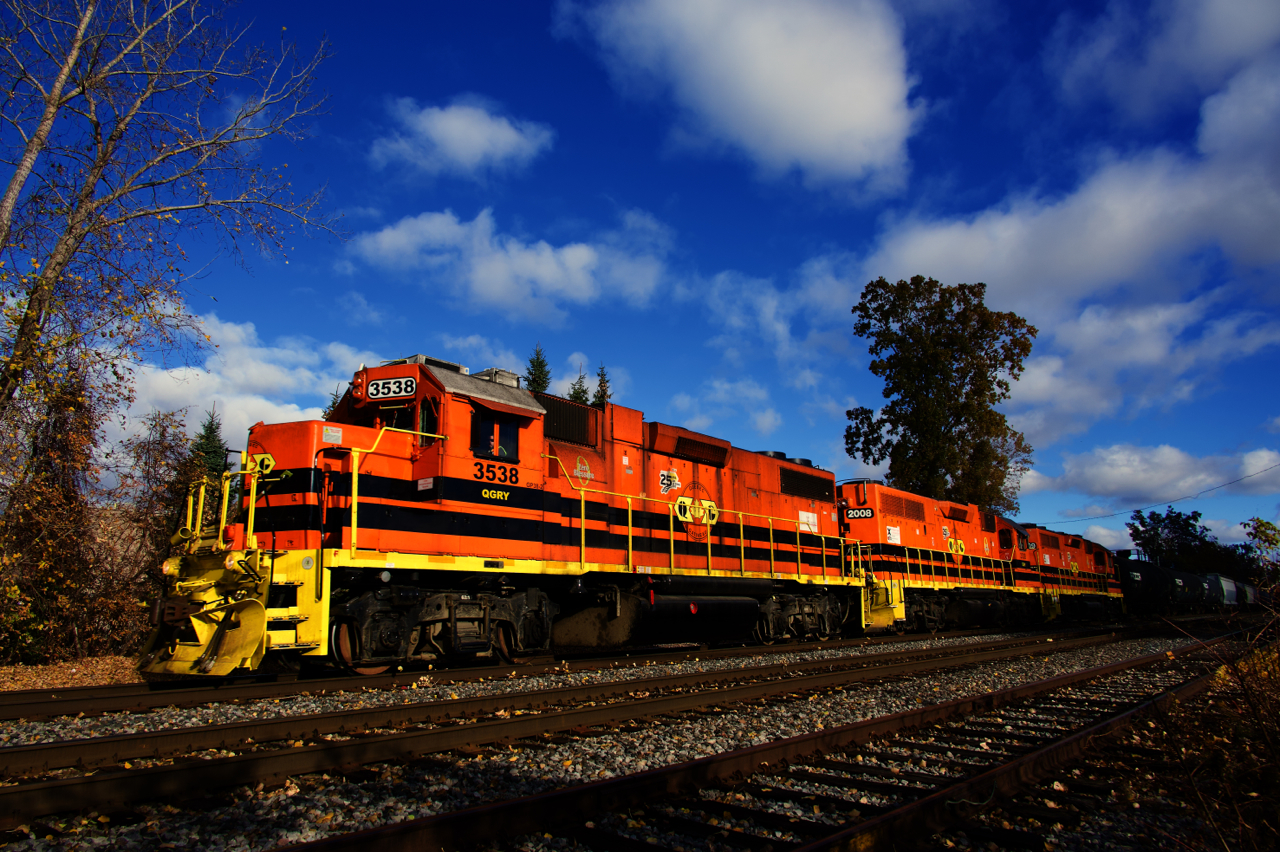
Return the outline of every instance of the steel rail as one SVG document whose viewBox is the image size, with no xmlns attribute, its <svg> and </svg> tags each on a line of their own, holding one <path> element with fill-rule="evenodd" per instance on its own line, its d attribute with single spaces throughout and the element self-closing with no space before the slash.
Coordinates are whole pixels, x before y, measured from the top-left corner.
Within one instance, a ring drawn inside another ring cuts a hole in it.
<svg viewBox="0 0 1280 852">
<path fill-rule="evenodd" d="M 33 745 L 0 748 L 0 772 L 7 777 L 29 776 L 68 766 L 87 767 L 215 749 L 239 748 L 243 743 L 303 739 L 334 733 L 350 734 L 376 728 L 398 728 L 507 711 L 524 711 L 610 699 L 634 693 L 738 683 L 745 679 L 770 680 L 826 671 L 871 670 L 894 662 L 922 659 L 941 662 L 953 657 L 993 651 L 1003 654 L 1019 648 L 1056 650 L 1107 641 L 1111 636 L 1095 636 L 1060 641 L 1051 649 L 1049 639 L 1019 639 L 927 650 L 887 652 L 841 658 L 707 671 L 522 692 L 429 701 L 225 723 L 110 736 L 80 738 Z"/>
<path fill-rule="evenodd" d="M 1080 757 L 1088 748 L 1091 741 L 1128 725 L 1138 716 L 1173 703 L 1193 697 L 1208 688 L 1217 673 L 1209 672 L 1072 734 L 975 776 L 937 790 L 926 796 L 839 832 L 801 846 L 794 852 L 845 852 L 849 850 L 891 849 L 904 838 L 942 827 L 949 823 L 955 804 L 1010 795 L 1040 780 Z"/>
<path fill-rule="evenodd" d="M 963 698 L 674 765 L 520 798 L 346 834 L 291 847 L 299 852 L 362 852 L 375 848 L 382 852 L 415 852 L 471 848 L 528 834 L 553 831 L 587 815 L 622 809 L 652 799 L 692 792 L 699 788 L 748 778 L 762 768 L 783 765 L 816 755 L 836 752 L 908 729 L 938 723 L 959 716 L 988 711 L 1045 692 L 1200 651 L 1227 638 L 1221 637 L 1168 652 L 1154 654 L 968 698 Z"/>
<path fill-rule="evenodd" d="M 999 648 L 959 654 L 940 659 L 934 657 L 768 680 L 718 688 L 710 697 L 706 691 L 693 691 L 598 706 L 590 706 L 336 742 L 205 759 L 195 758 L 180 764 L 101 772 L 88 776 L 0 787 L 0 828 L 11 828 L 31 818 L 61 812 L 72 802 L 80 809 L 106 810 L 139 801 L 206 793 L 214 788 L 280 781 L 291 776 L 324 771 L 339 771 L 381 761 L 412 759 L 426 754 L 574 729 L 653 717 L 715 705 L 720 706 L 782 694 L 807 691 L 867 680 L 963 666 L 980 662 L 1045 652 L 1048 641 L 1011 648 Z M 1111 636 L 1095 636 L 1055 644 L 1054 651 L 1107 641 Z M 722 680 L 742 677 L 742 671 L 697 673 Z M 297 722 L 306 723 L 311 717 L 298 717 Z"/>
<path fill-rule="evenodd" d="M 80 713 L 94 715 L 110 712 L 136 711 L 166 706 L 196 706 L 210 702 L 247 701 L 297 694 L 357 689 L 383 689 L 407 686 L 425 676 L 442 685 L 516 676 L 532 676 L 566 670 L 588 671 L 620 665 L 635 666 L 701 659 L 715 659 L 833 649 L 981 635 L 996 631 L 970 630 L 926 635 L 901 635 L 828 641 L 636 654 L 622 657 L 567 659 L 530 665 L 485 666 L 462 669 L 416 670 L 376 676 L 349 675 L 336 677 L 245 682 L 245 677 L 235 677 L 216 684 L 164 681 L 151 683 L 0 692 L 0 720 L 18 719 L 33 720 Z M 1055 638 L 1079 634 L 1081 629 L 1044 634 Z"/>
</svg>

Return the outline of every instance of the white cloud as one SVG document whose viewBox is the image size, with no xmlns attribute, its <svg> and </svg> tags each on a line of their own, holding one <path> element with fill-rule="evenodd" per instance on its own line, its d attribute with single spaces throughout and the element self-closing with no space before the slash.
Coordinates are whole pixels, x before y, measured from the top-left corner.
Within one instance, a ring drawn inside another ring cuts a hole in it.
<svg viewBox="0 0 1280 852">
<path fill-rule="evenodd" d="M 341 208 L 337 211 L 340 215 L 344 217 L 378 219 L 382 217 L 383 213 L 381 209 L 376 207 L 355 205 Z"/>
<path fill-rule="evenodd" d="M 718 378 L 709 380 L 700 387 L 696 396 L 682 392 L 671 398 L 670 407 L 682 416 L 681 425 L 691 430 L 705 431 L 718 422 L 747 422 L 755 432 L 763 436 L 771 434 L 783 424 L 783 417 L 771 406 L 769 390 L 749 377 L 733 381 Z"/>
<path fill-rule="evenodd" d="M 1265 315 L 1242 311 L 1212 319 L 1211 312 L 1220 308 L 1226 294 L 1221 291 L 1181 303 L 1154 303 L 1141 307 L 1104 308 L 1096 305 L 1085 308 L 1077 317 L 1056 322 L 1049 342 L 1057 352 L 1030 358 L 1013 394 L 1011 423 L 1026 433 L 1034 446 L 1051 443 L 1064 435 L 1081 432 L 1093 422 L 1126 409 L 1132 414 L 1154 405 L 1164 407 L 1190 399 L 1214 370 L 1280 343 L 1280 322 Z"/>
<path fill-rule="evenodd" d="M 1280 491 L 1280 453 L 1267 449 L 1258 449 L 1243 454 L 1240 458 L 1238 476 L 1251 478 L 1230 487 L 1233 492 L 1248 494 L 1270 494 Z"/>
<path fill-rule="evenodd" d="M 1054 484 L 1054 480 L 1038 471 L 1034 469 L 1027 470 L 1020 481 L 1020 495 L 1027 495 L 1051 489 Z"/>
<path fill-rule="evenodd" d="M 1248 532 L 1241 523 L 1235 523 L 1222 519 L 1202 519 L 1201 523 L 1209 529 L 1210 533 L 1223 543 L 1244 543 L 1248 537 Z"/>
<path fill-rule="evenodd" d="M 761 411 L 756 412 L 751 415 L 751 424 L 753 429 L 763 436 L 768 436 L 777 430 L 782 424 L 782 416 L 773 408 L 771 407 Z"/>
<path fill-rule="evenodd" d="M 1280 433 L 1280 415 L 1266 422 L 1265 427 L 1270 433 Z"/>
<path fill-rule="evenodd" d="M 1063 517 L 1068 518 L 1084 518 L 1088 519 L 1098 517 L 1106 516 L 1115 514 L 1115 510 L 1110 507 L 1097 504 L 1091 504 L 1073 509 L 1069 509 L 1059 510 L 1059 514 Z M 1045 477 L 1049 484 L 1052 485 L 1052 480 Z"/>
<path fill-rule="evenodd" d="M 1052 198 L 1025 193 L 973 214 L 940 220 L 914 215 L 888 224 L 876 248 L 849 272 L 845 258 L 834 258 L 830 271 L 810 275 L 805 284 L 806 319 L 816 324 L 832 313 L 822 305 L 845 304 L 864 282 L 882 275 L 892 280 L 924 272 L 948 283 L 986 281 L 990 306 L 1023 314 L 1042 330 L 1010 408 L 1014 423 L 1038 447 L 1084 429 L 1099 418 L 1192 399 L 1217 368 L 1280 343 L 1280 319 L 1252 309 L 1246 293 L 1251 278 L 1270 282 L 1280 270 L 1280 241 L 1275 240 L 1273 223 L 1280 220 L 1280 150 L 1273 142 L 1280 133 L 1280 53 L 1256 58 L 1204 104 L 1198 135 L 1199 155 L 1158 149 L 1102 159 L 1074 191 Z M 1221 251 L 1235 276 L 1225 284 L 1206 287 L 1203 255 Z M 772 332 L 773 340 L 794 333 L 789 325 Z"/>
<path fill-rule="evenodd" d="M 1057 77 L 1067 98 L 1080 104 L 1104 99 L 1136 119 L 1151 118 L 1177 103 L 1211 92 L 1250 61 L 1280 42 L 1280 6 L 1272 0 L 1177 0 L 1139 5 L 1112 0 L 1103 14 L 1091 22 L 1081 22 L 1072 13 L 1061 19 L 1047 55 L 1050 73 Z"/>
<path fill-rule="evenodd" d="M 512 350 L 505 348 L 498 342 L 477 334 L 460 337 L 442 333 L 440 339 L 445 349 L 452 353 L 474 373 L 494 366 L 523 375 L 528 362 L 515 354 Z"/>
<path fill-rule="evenodd" d="M 819 419 L 840 421 L 841 425 L 847 421 L 847 412 L 859 405 L 856 398 L 851 396 L 845 397 L 842 402 L 827 394 L 815 393 L 810 400 L 802 404 L 800 409 L 810 426 L 816 425 Z"/>
<path fill-rule="evenodd" d="M 523 167 L 552 145 L 554 134 L 546 125 L 496 114 L 482 101 L 473 97 L 461 99 L 447 107 L 421 106 L 411 98 L 394 99 L 388 107 L 398 126 L 395 131 L 374 141 L 370 151 L 370 160 L 379 168 L 395 164 L 407 164 L 429 174 L 443 173 L 476 178 L 484 175 Z"/>
<path fill-rule="evenodd" d="M 1260 169 L 1257 163 L 1231 158 L 1196 160 L 1166 151 L 1153 151 L 1103 164 L 1073 193 L 1053 200 L 1023 195 L 969 217 L 946 220 L 907 219 L 888 229 L 875 252 L 863 263 L 864 275 L 906 278 L 923 270 L 946 282 L 986 281 L 991 303 L 1043 322 L 1057 319 L 1082 299 L 1115 294 L 1123 287 L 1163 291 L 1188 288 L 1193 282 L 1179 280 L 1170 263 L 1213 245 L 1222 246 L 1233 260 L 1250 266 L 1280 263 L 1280 245 L 1261 224 L 1280 217 L 1280 177 Z"/>
<path fill-rule="evenodd" d="M 201 367 L 165 369 L 146 363 L 137 372 L 136 400 L 129 410 L 126 431 L 136 428 L 138 421 L 150 411 L 188 408 L 188 428 L 193 434 L 206 411 L 216 404 L 222 420 L 224 438 L 233 449 L 242 449 L 249 426 L 261 420 L 268 423 L 317 419 L 332 392 L 348 383 L 360 363 L 375 364 L 384 359 L 374 352 L 357 350 L 338 342 L 325 343 L 306 338 L 282 338 L 269 345 L 260 339 L 253 323 L 224 322 L 212 314 L 204 318 L 204 327 L 218 348 Z"/>
<path fill-rule="evenodd" d="M 1099 544 L 1113 551 L 1123 549 L 1133 549 L 1134 545 L 1127 528 L 1115 529 L 1090 524 L 1084 531 L 1083 537 Z"/>
<path fill-rule="evenodd" d="M 354 291 L 349 291 L 337 298 L 337 305 L 340 309 L 343 317 L 348 324 L 357 325 L 381 325 L 385 319 L 385 314 L 371 305 L 363 295 Z"/>
<path fill-rule="evenodd" d="M 682 113 L 671 138 L 678 144 L 727 147 L 742 153 L 769 175 L 798 171 L 809 184 L 856 181 L 875 189 L 895 188 L 904 181 L 907 161 L 905 145 L 921 108 L 908 102 L 910 85 L 900 23 L 892 9 L 880 0 L 793 0 L 785 3 L 768 0 L 617 0 L 587 9 L 562 6 L 565 29 L 581 21 L 602 49 L 606 64 L 623 88 L 668 91 Z"/>
<path fill-rule="evenodd" d="M 1229 483 L 1222 491 L 1236 494 L 1261 495 L 1280 493 L 1280 452 L 1268 449 L 1259 449 L 1232 456 L 1212 456 L 1196 457 L 1170 445 L 1152 447 L 1119 444 L 1080 454 L 1063 454 L 1063 475 L 1051 478 L 1035 472 L 1024 481 L 1024 490 L 1072 491 L 1121 503 L 1153 503 L 1191 497 Z"/>
<path fill-rule="evenodd" d="M 986 281 L 992 303 L 1047 322 L 1057 320 L 1081 300 L 1128 291 L 1166 294 L 1197 289 L 1201 277 L 1176 265 L 1207 247 L 1221 247 L 1231 261 L 1246 269 L 1280 264 L 1280 245 L 1270 224 L 1280 218 L 1280 157 L 1273 142 L 1280 127 L 1280 54 L 1264 56 L 1236 76 L 1224 90 L 1205 101 L 1197 137 L 1202 157 L 1161 149 L 1103 158 L 1075 190 L 1054 198 L 1025 193 L 971 215 L 947 219 L 913 216 L 891 224 L 876 250 L 862 263 L 862 276 L 902 278 L 925 271 L 943 281 Z"/>
<path fill-rule="evenodd" d="M 382 229 L 357 235 L 352 244 L 353 255 L 370 265 L 418 277 L 424 285 L 447 284 L 456 297 L 474 309 L 495 310 L 509 318 L 559 323 L 567 316 L 565 305 L 587 305 L 609 295 L 637 306 L 647 303 L 666 276 L 666 257 L 672 242 L 671 231 L 647 213 L 632 210 L 623 214 L 620 228 L 602 233 L 592 243 L 576 242 L 555 247 L 541 240 L 531 242 L 497 232 L 492 211 L 485 208 L 470 222 L 461 221 L 452 211 L 428 212 L 405 218 Z"/>
</svg>

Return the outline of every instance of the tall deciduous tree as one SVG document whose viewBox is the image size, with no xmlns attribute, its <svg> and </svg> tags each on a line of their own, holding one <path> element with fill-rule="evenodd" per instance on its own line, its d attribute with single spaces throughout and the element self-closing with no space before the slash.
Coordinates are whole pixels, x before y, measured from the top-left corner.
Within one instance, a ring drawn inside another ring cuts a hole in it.
<svg viewBox="0 0 1280 852">
<path fill-rule="evenodd" d="M 605 366 L 601 363 L 597 375 L 597 385 L 591 403 L 594 406 L 603 408 L 612 397 L 608 375 Z"/>
<path fill-rule="evenodd" d="M 1280 580 L 1280 529 L 1274 524 L 1255 516 L 1243 524 L 1246 531 L 1249 546 L 1259 569 L 1260 581 L 1272 586 Z"/>
<path fill-rule="evenodd" d="M 524 378 L 526 387 L 529 391 L 537 393 L 545 393 L 550 385 L 552 377 L 549 364 L 539 342 L 529 357 Z"/>
<path fill-rule="evenodd" d="M 12 170 L 0 196 L 0 418 L 19 396 L 43 396 L 59 386 L 66 373 L 56 365 L 74 363 L 114 380 L 127 395 L 131 365 L 145 354 L 178 349 L 200 338 L 187 334 L 197 325 L 184 304 L 182 287 L 184 256 L 177 239 L 185 233 L 218 234 L 230 250 L 283 251 L 289 223 L 327 227 L 317 212 L 317 196 L 294 197 L 284 168 L 259 161 L 266 140 L 298 138 L 320 101 L 312 95 L 313 74 L 328 48 L 301 59 L 290 46 L 274 51 L 247 44 L 248 32 L 223 23 L 221 0 L 0 0 L 0 157 Z"/>
<path fill-rule="evenodd" d="M 1011 428 L 995 406 L 1010 397 L 1010 382 L 1019 376 L 1038 330 L 1014 313 L 992 311 L 984 304 L 985 284 L 945 285 L 933 279 L 918 276 L 892 284 L 883 278 L 868 283 L 853 310 L 855 334 L 869 341 L 870 371 L 884 380 L 886 405 L 877 412 L 865 406 L 849 410 L 845 437 L 847 454 L 874 465 L 889 460 L 888 479 L 893 485 L 934 498 L 976 504 L 1011 513 L 1016 512 L 1019 481 L 1029 466 L 1032 449 L 1022 434 Z"/>
<path fill-rule="evenodd" d="M 1268 531 L 1265 526 L 1258 526 L 1255 518 L 1246 524 L 1246 529 L 1255 529 L 1259 535 L 1250 534 L 1250 543 L 1245 545 L 1223 545 L 1200 520 L 1202 516 L 1197 510 L 1185 514 L 1168 505 L 1165 513 L 1134 511 L 1126 525 L 1133 543 L 1156 565 L 1196 573 L 1220 573 L 1240 580 L 1263 581 L 1266 575 L 1265 551 L 1257 545 L 1264 542 Z"/>
<path fill-rule="evenodd" d="M 27 424 L 28 449 L 12 481 L 5 482 L 3 511 L 0 521 L 0 659 L 10 663 L 16 659 L 35 661 L 83 653 L 85 645 L 79 622 L 94 578 L 91 555 L 90 495 L 99 472 L 93 455 L 103 415 L 81 374 L 73 373 L 62 386 L 45 397 L 38 416 Z"/>
<path fill-rule="evenodd" d="M 1126 525 L 1132 541 L 1152 563 L 1166 567 L 1174 567 L 1180 563 L 1186 563 L 1216 540 L 1205 525 L 1200 523 L 1201 513 L 1196 511 L 1185 514 L 1168 505 L 1165 513 L 1134 511 Z"/>
<path fill-rule="evenodd" d="M 585 376 L 580 365 L 580 370 L 578 376 L 570 386 L 567 397 L 571 401 L 578 402 L 584 404 L 589 404 L 589 393 L 587 389 Z"/>
</svg>

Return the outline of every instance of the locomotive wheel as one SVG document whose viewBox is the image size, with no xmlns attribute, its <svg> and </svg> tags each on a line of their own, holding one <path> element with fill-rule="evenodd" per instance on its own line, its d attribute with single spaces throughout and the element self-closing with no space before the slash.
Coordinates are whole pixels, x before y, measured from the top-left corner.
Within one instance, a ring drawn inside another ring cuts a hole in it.
<svg viewBox="0 0 1280 852">
<path fill-rule="evenodd" d="M 495 636 L 494 647 L 501 661 L 508 665 L 514 665 L 515 663 L 510 650 L 510 646 L 507 635 L 507 630 L 501 625 L 497 625 L 495 631 Z"/>
<path fill-rule="evenodd" d="M 347 622 L 336 622 L 333 627 L 333 634 L 331 638 L 331 645 L 334 655 L 341 666 L 355 673 L 366 676 L 381 675 L 390 669 L 390 665 L 372 666 L 360 666 L 355 664 L 353 625 Z"/>
<path fill-rule="evenodd" d="M 753 637 L 758 644 L 768 646 L 774 645 L 778 638 L 768 634 L 764 628 L 758 622 L 752 632 Z"/>
</svg>

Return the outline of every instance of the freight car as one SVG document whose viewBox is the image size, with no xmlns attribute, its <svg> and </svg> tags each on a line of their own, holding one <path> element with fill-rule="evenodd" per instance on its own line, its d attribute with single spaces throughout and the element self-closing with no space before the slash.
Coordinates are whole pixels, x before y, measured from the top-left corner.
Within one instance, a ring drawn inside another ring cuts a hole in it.
<svg viewBox="0 0 1280 852">
<path fill-rule="evenodd" d="M 990 623 L 1026 623 L 1118 609 L 1120 594 L 1109 553 L 1070 536 L 1052 546 L 1047 531 L 1024 527 L 973 506 L 930 500 L 870 480 L 842 483 L 804 458 L 738 449 L 725 440 L 643 418 L 642 412 L 619 405 L 588 406 L 521 388 L 517 375 L 497 368 L 472 374 L 462 365 L 418 355 L 359 370 L 329 420 L 253 425 L 240 471 L 192 488 L 185 524 L 173 538 L 185 551 L 164 565 L 167 587 L 152 616 L 156 625 L 139 662 L 143 672 L 217 675 L 260 666 L 265 659 L 333 661 L 365 674 L 396 666 L 527 655 L 555 650 L 612 648 L 654 642 L 803 639 L 853 632 Z"/>
<path fill-rule="evenodd" d="M 1121 582 L 1128 611 L 1136 615 L 1159 616 L 1214 612 L 1248 611 L 1255 606 L 1259 596 L 1255 586 L 1217 574 L 1200 575 L 1159 566 L 1145 560 L 1131 557 L 1132 551 L 1122 550 L 1117 553 L 1118 574 Z"/>
</svg>

